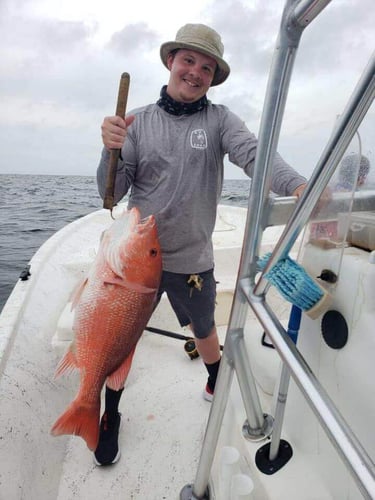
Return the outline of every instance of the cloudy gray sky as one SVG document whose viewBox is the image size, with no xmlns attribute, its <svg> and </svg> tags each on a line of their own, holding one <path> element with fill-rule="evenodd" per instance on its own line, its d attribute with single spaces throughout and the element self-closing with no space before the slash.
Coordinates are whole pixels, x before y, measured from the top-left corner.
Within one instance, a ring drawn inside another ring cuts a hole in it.
<svg viewBox="0 0 375 500">
<path fill-rule="evenodd" d="M 157 100 L 162 84 L 167 83 L 168 73 L 159 60 L 159 45 L 165 41 L 174 39 L 177 28 L 188 22 L 204 22 L 219 31 L 225 44 L 225 56 L 232 69 L 231 77 L 222 85 L 210 90 L 209 97 L 213 102 L 226 104 L 243 119 L 254 133 L 258 132 L 268 74 L 284 2 L 280 0 L 190 0 L 188 4 L 177 8 L 175 0 L 137 0 L 133 2 L 113 0 L 0 0 L 0 66 L 1 70 L 0 91 L 0 173 L 63 174 L 94 175 L 101 148 L 100 125 L 104 116 L 114 114 L 119 79 L 122 72 L 127 71 L 132 76 L 127 110 Z M 342 111 L 374 48 L 375 0 L 333 0 L 319 17 L 305 30 L 296 60 L 279 148 L 284 158 L 307 177 L 311 174 L 337 117 Z M 363 151 L 371 156 L 375 133 L 367 128 L 364 133 Z M 227 164 L 226 178 L 238 177 L 238 168 Z"/>
</svg>

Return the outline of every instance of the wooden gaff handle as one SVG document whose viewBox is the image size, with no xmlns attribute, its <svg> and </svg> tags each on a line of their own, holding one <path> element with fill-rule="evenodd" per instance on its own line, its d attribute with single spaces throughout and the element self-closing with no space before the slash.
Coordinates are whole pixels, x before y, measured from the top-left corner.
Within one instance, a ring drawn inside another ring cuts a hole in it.
<svg viewBox="0 0 375 500">
<path fill-rule="evenodd" d="M 117 170 L 117 166 L 121 150 L 119 149 L 112 149 L 110 152 L 110 159 L 106 182 L 104 202 L 102 207 L 112 210 L 114 205 L 114 196 L 115 182 Z M 116 111 L 116 115 L 125 118 L 130 79 L 129 74 L 125 72 L 121 75 L 119 87 Z"/>
</svg>

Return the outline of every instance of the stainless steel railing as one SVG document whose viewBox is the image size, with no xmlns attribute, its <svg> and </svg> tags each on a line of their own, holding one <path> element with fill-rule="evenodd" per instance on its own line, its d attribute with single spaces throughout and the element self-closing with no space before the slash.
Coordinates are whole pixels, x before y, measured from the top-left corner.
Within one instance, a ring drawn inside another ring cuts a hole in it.
<svg viewBox="0 0 375 500">
<path fill-rule="evenodd" d="M 287 255 L 307 221 L 334 172 L 337 165 L 373 100 L 375 91 L 375 57 L 371 59 L 325 148 L 303 195 L 296 206 L 294 199 L 282 199 L 269 201 L 268 196 L 271 182 L 273 161 L 277 146 L 294 59 L 303 30 L 328 4 L 330 0 L 287 0 L 284 10 L 268 84 L 260 128 L 257 152 L 248 208 L 248 213 L 241 261 L 214 399 L 207 426 L 194 485 L 186 485 L 180 493 L 181 500 L 209 499 L 208 482 L 234 371 L 236 372 L 247 417 L 245 428 L 248 438 L 256 440 L 272 433 L 273 417 L 263 414 L 244 341 L 244 329 L 247 311 L 250 305 L 300 389 L 356 481 L 365 498 L 375 498 L 375 469 L 373 463 L 309 367 L 264 299 L 268 289 L 264 274 L 280 259 Z M 289 216 L 285 229 L 259 279 L 255 284 L 256 264 L 263 228 L 280 222 L 280 217 Z M 370 193 L 355 203 L 360 207 L 374 205 L 374 193 Z M 340 197 L 333 202 L 340 203 Z"/>
</svg>

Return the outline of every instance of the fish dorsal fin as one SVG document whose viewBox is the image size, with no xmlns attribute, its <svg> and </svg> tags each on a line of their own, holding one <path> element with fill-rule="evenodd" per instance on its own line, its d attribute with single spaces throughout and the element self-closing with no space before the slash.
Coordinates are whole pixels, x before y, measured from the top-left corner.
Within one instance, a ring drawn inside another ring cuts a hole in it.
<svg viewBox="0 0 375 500">
<path fill-rule="evenodd" d="M 123 387 L 126 380 L 131 367 L 132 361 L 135 351 L 136 347 L 134 347 L 130 353 L 119 367 L 106 378 L 106 384 L 110 389 L 118 391 Z"/>
</svg>

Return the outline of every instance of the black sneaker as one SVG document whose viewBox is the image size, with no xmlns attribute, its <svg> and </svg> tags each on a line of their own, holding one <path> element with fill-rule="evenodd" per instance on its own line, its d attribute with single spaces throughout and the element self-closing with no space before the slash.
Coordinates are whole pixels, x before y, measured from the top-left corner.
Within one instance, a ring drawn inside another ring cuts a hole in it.
<svg viewBox="0 0 375 500">
<path fill-rule="evenodd" d="M 99 466 L 115 464 L 120 458 L 120 451 L 118 445 L 118 438 L 121 419 L 121 415 L 119 412 L 114 416 L 110 416 L 105 412 L 102 417 L 100 424 L 99 442 L 97 448 L 94 453 L 94 462 Z"/>
</svg>

